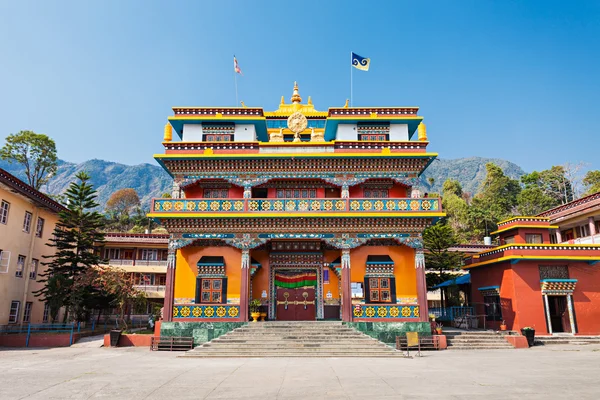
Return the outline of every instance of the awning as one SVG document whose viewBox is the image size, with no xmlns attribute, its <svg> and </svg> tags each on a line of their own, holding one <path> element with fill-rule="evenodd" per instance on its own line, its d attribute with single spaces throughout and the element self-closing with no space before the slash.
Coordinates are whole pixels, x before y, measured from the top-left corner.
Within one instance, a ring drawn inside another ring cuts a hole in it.
<svg viewBox="0 0 600 400">
<path fill-rule="evenodd" d="M 387 255 L 368 255 L 366 264 L 369 265 L 380 264 L 378 265 L 385 264 L 394 264 L 394 261 Z"/>
<path fill-rule="evenodd" d="M 224 258 L 221 256 L 205 256 L 201 257 L 196 266 L 203 267 L 224 266 Z"/>
<path fill-rule="evenodd" d="M 312 272 L 308 272 L 304 273 L 296 273 L 292 275 L 285 275 L 280 273 L 276 273 L 274 279 L 274 285 L 278 287 L 287 288 L 296 288 L 308 286 L 317 286 L 317 277 L 316 273 Z"/>
<path fill-rule="evenodd" d="M 470 274 L 465 274 L 452 279 L 448 280 L 437 285 L 431 288 L 432 289 L 436 289 L 453 285 L 459 285 L 470 284 L 471 280 L 470 279 Z"/>
</svg>

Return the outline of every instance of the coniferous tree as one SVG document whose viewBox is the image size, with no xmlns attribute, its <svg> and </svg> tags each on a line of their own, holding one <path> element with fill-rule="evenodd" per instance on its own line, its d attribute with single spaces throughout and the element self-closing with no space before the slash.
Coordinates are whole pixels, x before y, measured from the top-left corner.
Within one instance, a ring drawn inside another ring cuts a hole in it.
<svg viewBox="0 0 600 400">
<path fill-rule="evenodd" d="M 71 183 L 65 194 L 67 199 L 67 210 L 59 212 L 59 220 L 48 245 L 55 248 L 56 252 L 53 256 L 45 257 L 49 260 L 43 263 L 48 268 L 42 275 L 45 286 L 35 293 L 54 308 L 67 307 L 67 312 L 73 313 L 75 319 L 82 320 L 86 318 L 90 309 L 94 307 L 94 287 L 80 287 L 74 284 L 78 277 L 84 274 L 87 270 L 96 266 L 102 261 L 96 250 L 104 241 L 104 236 L 102 232 L 104 225 L 104 217 L 99 213 L 92 210 L 98 206 L 96 202 L 96 191 L 88 182 L 90 178 L 85 172 L 81 172 L 76 175 L 78 181 Z"/>
</svg>

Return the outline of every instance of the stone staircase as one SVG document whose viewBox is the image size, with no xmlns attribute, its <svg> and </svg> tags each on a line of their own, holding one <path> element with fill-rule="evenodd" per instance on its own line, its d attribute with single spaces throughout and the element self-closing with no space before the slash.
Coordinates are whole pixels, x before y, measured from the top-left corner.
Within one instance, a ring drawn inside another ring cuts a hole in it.
<svg viewBox="0 0 600 400">
<path fill-rule="evenodd" d="M 448 348 L 450 350 L 454 350 L 501 349 L 513 349 L 515 348 L 502 337 L 504 336 L 491 331 L 469 331 L 449 330 L 445 330 L 444 334 L 446 335 Z"/>
<path fill-rule="evenodd" d="M 600 336 L 575 336 L 568 334 L 563 335 L 559 334 L 551 336 L 535 336 L 535 345 L 549 345 L 560 344 L 581 345 L 596 344 L 600 344 Z"/>
<path fill-rule="evenodd" d="M 387 345 L 339 322 L 322 322 L 318 321 L 298 322 L 270 321 L 251 323 L 195 348 L 185 353 L 182 357 L 393 357 L 402 356 L 402 353 Z"/>
</svg>

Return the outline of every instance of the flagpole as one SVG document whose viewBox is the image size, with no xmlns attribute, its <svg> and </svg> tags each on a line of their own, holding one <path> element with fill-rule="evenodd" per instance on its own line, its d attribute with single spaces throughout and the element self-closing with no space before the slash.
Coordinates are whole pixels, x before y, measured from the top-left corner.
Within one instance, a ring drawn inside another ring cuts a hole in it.
<svg viewBox="0 0 600 400">
<path fill-rule="evenodd" d="M 235 94 L 236 98 L 235 105 L 237 107 L 239 103 L 238 100 L 238 95 L 237 78 L 237 73 L 234 69 L 234 74 L 235 90 Z"/>
<path fill-rule="evenodd" d="M 353 94 L 353 68 L 352 51 L 351 53 L 351 62 L 350 66 L 351 72 L 350 87 L 351 91 L 350 96 L 350 105 L 352 108 L 353 100 L 352 102 Z"/>
</svg>

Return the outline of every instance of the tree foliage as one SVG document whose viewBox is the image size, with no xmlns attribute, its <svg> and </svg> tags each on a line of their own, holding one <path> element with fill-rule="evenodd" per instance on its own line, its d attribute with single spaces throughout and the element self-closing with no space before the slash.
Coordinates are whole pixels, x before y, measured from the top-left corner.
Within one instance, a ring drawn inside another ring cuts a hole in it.
<svg viewBox="0 0 600 400">
<path fill-rule="evenodd" d="M 56 146 L 54 140 L 43 134 L 37 134 L 31 131 L 22 131 L 7 136 L 5 145 L 0 150 L 0 158 L 11 163 L 15 162 L 24 166 L 29 185 L 38 190 L 43 186 L 56 171 L 58 162 L 56 152 Z"/>
<path fill-rule="evenodd" d="M 129 214 L 134 208 L 140 206 L 140 200 L 138 195 L 134 188 L 125 188 L 115 191 L 110 197 L 106 204 L 106 210 L 114 212 L 121 216 L 125 214 Z"/>
<path fill-rule="evenodd" d="M 585 194 L 588 195 L 598 192 L 600 192 L 600 170 L 591 170 L 593 171 L 588 171 L 583 179 L 583 183 L 586 189 Z"/>
<path fill-rule="evenodd" d="M 94 308 L 94 288 L 82 288 L 75 285 L 76 279 L 90 269 L 100 264 L 101 259 L 96 250 L 104 243 L 104 236 L 102 232 L 104 226 L 104 219 L 102 215 L 92 210 L 99 205 L 95 202 L 96 192 L 88 182 L 90 178 L 86 173 L 81 172 L 76 175 L 78 182 L 72 182 L 65 194 L 68 201 L 67 210 L 59 212 L 59 220 L 48 245 L 56 249 L 55 255 L 44 258 L 50 261 L 42 263 L 47 266 L 47 270 L 43 273 L 41 282 L 45 283 L 44 287 L 35 293 L 45 301 L 56 306 L 66 306 L 68 311 L 78 320 L 84 320 L 90 308 Z"/>
<path fill-rule="evenodd" d="M 423 240 L 424 248 L 427 250 L 425 254 L 426 268 L 431 271 L 435 271 L 435 274 L 428 274 L 428 286 L 432 286 L 446 280 L 453 275 L 448 272 L 460 270 L 463 254 L 447 250 L 459 243 L 451 227 L 444 223 L 439 223 L 429 227 L 423 232 Z"/>
</svg>

